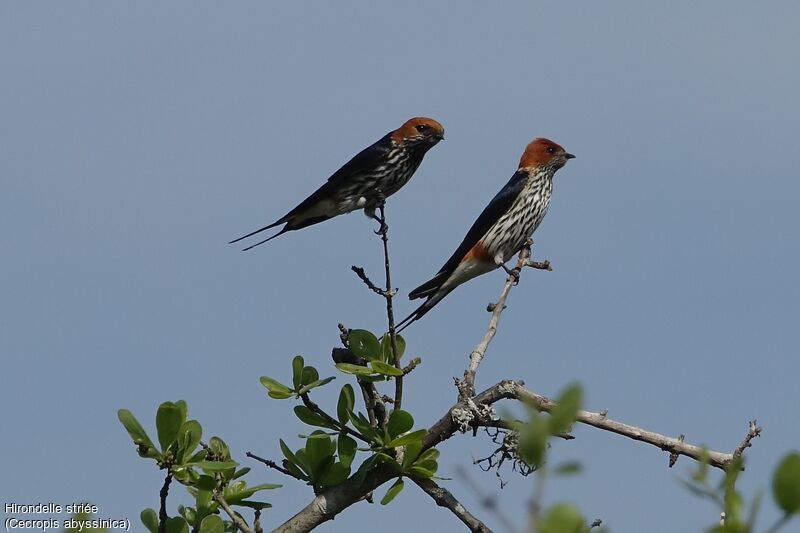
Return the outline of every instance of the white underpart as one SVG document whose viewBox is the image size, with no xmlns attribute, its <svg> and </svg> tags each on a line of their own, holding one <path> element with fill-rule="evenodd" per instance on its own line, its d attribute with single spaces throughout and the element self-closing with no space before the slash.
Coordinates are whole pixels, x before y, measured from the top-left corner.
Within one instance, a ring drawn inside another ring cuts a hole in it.
<svg viewBox="0 0 800 533">
<path fill-rule="evenodd" d="M 358 198 L 356 202 L 356 207 L 359 208 L 363 208 L 367 203 L 367 199 L 364 197 L 362 196 Z"/>
<path fill-rule="evenodd" d="M 471 279 L 495 269 L 495 265 L 491 263 L 482 261 L 462 261 L 441 287 L 443 290 L 452 290 L 457 286 Z"/>
</svg>

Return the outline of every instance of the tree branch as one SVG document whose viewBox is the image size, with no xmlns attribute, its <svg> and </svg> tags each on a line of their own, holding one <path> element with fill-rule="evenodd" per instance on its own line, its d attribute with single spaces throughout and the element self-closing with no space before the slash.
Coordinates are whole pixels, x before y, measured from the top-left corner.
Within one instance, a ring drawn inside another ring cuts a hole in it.
<svg viewBox="0 0 800 533">
<path fill-rule="evenodd" d="M 310 503 L 282 525 L 273 530 L 273 533 L 301 533 L 309 531 L 321 524 L 332 519 L 345 509 L 359 501 L 382 484 L 398 475 L 392 468 L 385 464 L 381 464 L 367 474 L 362 482 L 352 477 L 341 484 L 330 488 L 317 495 Z"/>
<path fill-rule="evenodd" d="M 749 422 L 749 429 L 747 434 L 744 439 L 737 448 L 733 452 L 733 457 L 741 457 L 745 449 L 752 446 L 751 442 L 754 438 L 759 437 L 762 431 L 761 427 L 757 425 L 757 420 L 753 420 Z"/>
<path fill-rule="evenodd" d="M 464 379 L 459 385 L 459 391 L 462 398 L 468 398 L 475 395 L 475 382 L 477 370 L 485 355 L 488 347 L 496 333 L 500 317 L 506 306 L 505 304 L 512 287 L 518 283 L 522 269 L 526 266 L 551 271 L 549 260 L 541 263 L 530 260 L 532 243 L 529 239 L 525 244 L 519 254 L 516 266 L 510 271 L 497 302 L 489 305 L 486 309 L 492 313 L 488 327 L 482 339 L 471 353 L 468 366 L 464 373 Z"/>
<path fill-rule="evenodd" d="M 497 384 L 467 401 L 460 401 L 450 408 L 447 414 L 431 427 L 423 443 L 423 450 L 435 446 L 469 425 L 471 421 L 465 419 L 465 413 L 484 410 L 501 399 L 516 399 L 541 412 L 550 412 L 557 405 L 553 400 L 524 388 L 522 382 L 507 380 Z M 735 455 L 711 450 L 687 443 L 677 438 L 670 437 L 611 419 L 603 411 L 601 413 L 579 410 L 576 417 L 578 422 L 621 435 L 632 439 L 650 444 L 670 453 L 686 456 L 699 461 L 707 459 L 710 465 L 724 470 L 734 459 Z"/>
<path fill-rule="evenodd" d="M 390 261 L 388 247 L 388 227 L 385 216 L 385 201 L 379 205 L 381 227 L 379 231 L 382 240 L 384 255 L 385 279 L 386 284 L 384 295 L 386 302 L 388 325 L 388 334 L 390 338 L 390 344 L 392 351 L 393 363 L 396 368 L 402 370 L 398 355 L 393 308 L 393 298 L 394 292 L 391 282 Z M 400 409 L 402 404 L 403 390 L 403 376 L 395 376 L 395 388 L 394 409 Z"/>
<path fill-rule="evenodd" d="M 255 533 L 239 515 L 232 509 L 219 491 L 216 488 L 212 493 L 212 497 L 225 512 L 236 526 L 242 533 Z"/>
<path fill-rule="evenodd" d="M 448 509 L 473 532 L 488 533 L 492 531 L 482 522 L 473 515 L 445 488 L 440 486 L 431 479 L 427 478 L 419 478 L 413 477 L 412 480 L 440 506 Z"/>
<path fill-rule="evenodd" d="M 160 491 L 160 499 L 159 522 L 159 533 L 166 533 L 166 524 L 168 517 L 166 506 L 166 502 L 168 495 L 169 487 L 172 480 L 172 474 L 169 470 L 165 478 L 164 483 Z"/>
<path fill-rule="evenodd" d="M 255 460 L 263 464 L 268 467 L 276 470 L 282 473 L 295 479 L 299 479 L 288 470 L 279 465 L 274 461 L 262 458 L 248 451 L 246 452 L 246 456 Z"/>
</svg>

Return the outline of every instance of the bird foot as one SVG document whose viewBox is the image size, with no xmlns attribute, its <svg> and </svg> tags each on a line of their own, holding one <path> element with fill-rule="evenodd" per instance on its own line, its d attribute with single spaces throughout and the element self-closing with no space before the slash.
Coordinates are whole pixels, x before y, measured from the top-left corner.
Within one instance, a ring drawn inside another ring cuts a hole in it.
<svg viewBox="0 0 800 533">
<path fill-rule="evenodd" d="M 514 280 L 514 285 L 518 284 L 520 280 L 520 273 L 518 270 L 510 268 L 503 264 L 501 266 L 508 276 L 512 277 Z"/>
<path fill-rule="evenodd" d="M 375 235 L 381 235 L 381 236 L 385 235 L 388 231 L 388 225 L 383 221 L 376 217 L 376 219 L 380 224 L 380 226 L 378 230 L 374 230 Z"/>
</svg>

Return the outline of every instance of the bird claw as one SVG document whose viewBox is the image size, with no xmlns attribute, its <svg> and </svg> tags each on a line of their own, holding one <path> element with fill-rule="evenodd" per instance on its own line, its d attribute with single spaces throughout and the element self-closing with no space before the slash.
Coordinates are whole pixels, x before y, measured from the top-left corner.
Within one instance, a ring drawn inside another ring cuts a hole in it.
<svg viewBox="0 0 800 533">
<path fill-rule="evenodd" d="M 504 270 L 507 274 L 508 276 L 512 277 L 514 281 L 514 285 L 518 284 L 520 280 L 520 273 L 518 270 L 510 268 L 505 265 L 501 265 Z"/>
<path fill-rule="evenodd" d="M 383 221 L 377 218 L 375 219 L 380 222 L 380 226 L 378 230 L 374 230 L 375 235 L 384 235 L 387 233 L 388 229 L 388 225 Z"/>
</svg>

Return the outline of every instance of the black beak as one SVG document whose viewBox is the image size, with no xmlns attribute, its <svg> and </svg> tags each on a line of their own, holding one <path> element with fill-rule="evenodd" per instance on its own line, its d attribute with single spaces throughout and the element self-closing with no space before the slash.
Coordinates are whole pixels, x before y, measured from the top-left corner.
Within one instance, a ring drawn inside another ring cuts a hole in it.
<svg viewBox="0 0 800 533">
<path fill-rule="evenodd" d="M 575 155 L 569 153 L 565 153 L 564 156 L 567 159 L 572 159 L 576 157 Z"/>
</svg>

